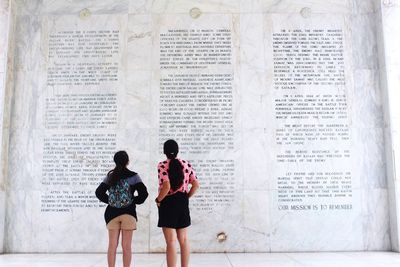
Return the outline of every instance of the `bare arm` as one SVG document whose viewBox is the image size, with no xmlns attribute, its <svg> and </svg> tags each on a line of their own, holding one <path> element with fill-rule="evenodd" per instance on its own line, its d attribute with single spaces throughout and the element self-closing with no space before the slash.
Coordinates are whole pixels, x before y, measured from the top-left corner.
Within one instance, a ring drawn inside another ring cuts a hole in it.
<svg viewBox="0 0 400 267">
<path fill-rule="evenodd" d="M 188 192 L 188 196 L 189 198 L 193 196 L 200 186 L 199 187 L 199 183 L 198 180 L 193 180 L 192 184 L 191 182 L 192 185 L 190 191 Z"/>
<path fill-rule="evenodd" d="M 171 187 L 170 186 L 170 182 L 168 181 L 164 181 L 162 185 L 161 189 L 156 199 L 159 203 L 160 202 L 165 198 L 169 191 Z"/>
</svg>

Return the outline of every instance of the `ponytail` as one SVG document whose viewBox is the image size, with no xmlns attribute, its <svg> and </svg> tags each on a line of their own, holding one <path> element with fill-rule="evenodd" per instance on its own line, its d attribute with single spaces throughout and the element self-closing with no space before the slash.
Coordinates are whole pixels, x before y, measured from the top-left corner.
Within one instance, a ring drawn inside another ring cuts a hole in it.
<svg viewBox="0 0 400 267">
<path fill-rule="evenodd" d="M 112 170 L 107 174 L 109 183 L 110 186 L 114 186 L 121 178 L 121 176 L 124 170 L 126 170 L 126 167 L 129 161 L 129 157 L 127 153 L 124 151 L 118 151 L 114 156 L 114 161 L 116 165 L 114 169 Z"/>
<path fill-rule="evenodd" d="M 178 159 L 176 159 L 179 149 L 177 142 L 173 140 L 167 140 L 164 144 L 164 153 L 167 157 L 167 158 L 171 160 L 169 164 L 168 175 L 170 182 L 172 191 L 176 191 L 183 183 L 184 175 L 183 171 L 183 167 Z"/>
<path fill-rule="evenodd" d="M 170 181 L 171 187 L 172 190 L 175 191 L 183 184 L 184 177 L 183 168 L 181 164 L 178 159 L 174 158 L 176 159 L 171 159 L 170 164 L 169 162 L 168 176 Z"/>
</svg>

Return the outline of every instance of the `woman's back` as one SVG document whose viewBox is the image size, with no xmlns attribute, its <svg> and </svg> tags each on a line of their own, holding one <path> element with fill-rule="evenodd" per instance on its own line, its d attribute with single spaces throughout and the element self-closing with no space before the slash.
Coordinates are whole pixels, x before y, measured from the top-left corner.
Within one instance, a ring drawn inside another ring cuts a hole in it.
<svg viewBox="0 0 400 267">
<path fill-rule="evenodd" d="M 178 160 L 182 167 L 183 177 L 182 184 L 176 189 L 171 188 L 168 193 L 168 195 L 178 192 L 188 193 L 189 191 L 188 185 L 192 183 L 193 183 L 193 181 L 197 179 L 195 172 L 191 164 L 186 160 L 178 159 L 179 158 L 175 159 Z M 164 181 L 170 181 L 169 172 L 169 170 L 171 159 L 167 159 L 166 161 L 159 162 L 158 165 L 158 172 L 159 188 L 159 192 L 161 189 L 161 187 Z"/>
</svg>

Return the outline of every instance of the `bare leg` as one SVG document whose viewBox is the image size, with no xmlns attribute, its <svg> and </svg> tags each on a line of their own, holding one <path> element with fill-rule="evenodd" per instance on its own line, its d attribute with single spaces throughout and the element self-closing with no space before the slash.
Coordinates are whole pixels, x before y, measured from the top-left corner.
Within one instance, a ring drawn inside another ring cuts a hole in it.
<svg viewBox="0 0 400 267">
<path fill-rule="evenodd" d="M 176 267 L 176 250 L 175 246 L 176 240 L 176 231 L 174 230 L 176 229 L 163 227 L 163 232 L 165 239 L 167 247 L 167 267 Z"/>
<path fill-rule="evenodd" d="M 115 267 L 116 257 L 116 252 L 118 245 L 119 235 L 120 231 L 119 229 L 117 230 L 108 230 L 109 234 L 109 241 L 107 257 L 108 261 L 108 266 L 111 267 Z"/>
<path fill-rule="evenodd" d="M 187 228 L 183 228 L 181 229 L 177 229 L 177 235 L 178 241 L 180 245 L 181 257 L 181 267 L 187 267 L 189 266 L 190 250 L 189 242 L 187 238 Z"/>
<path fill-rule="evenodd" d="M 133 230 L 122 230 L 122 240 L 123 258 L 123 266 L 126 267 L 130 267 L 131 263 L 132 254 L 131 245 L 132 240 Z"/>
</svg>

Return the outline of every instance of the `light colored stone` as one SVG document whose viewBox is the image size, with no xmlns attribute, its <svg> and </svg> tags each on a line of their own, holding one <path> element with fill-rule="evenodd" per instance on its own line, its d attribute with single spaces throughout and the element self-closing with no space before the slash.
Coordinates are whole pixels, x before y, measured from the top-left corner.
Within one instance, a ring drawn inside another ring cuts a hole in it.
<svg viewBox="0 0 400 267">
<path fill-rule="evenodd" d="M 399 216 L 400 212 L 399 205 L 400 201 L 398 177 L 399 162 L 398 158 L 399 150 L 398 141 L 399 123 L 398 106 L 399 99 L 398 86 L 400 82 L 400 78 L 397 71 L 394 70 L 398 68 L 399 63 L 398 56 L 399 52 L 398 49 L 400 42 L 399 37 L 395 28 L 400 23 L 399 12 L 400 2 L 395 0 L 382 0 L 379 15 L 380 20 L 378 24 L 378 33 L 380 65 L 381 82 L 382 90 L 385 124 L 385 140 L 386 156 L 387 172 L 390 220 L 390 227 L 392 250 L 396 251 L 400 251 L 400 236 L 399 232 L 400 226 L 400 221 Z"/>
<path fill-rule="evenodd" d="M 152 67 L 153 54 L 151 49 L 154 38 L 154 33 L 152 17 L 153 16 L 146 14 L 142 15 L 129 15 L 128 21 L 127 44 L 127 71 L 126 76 L 129 77 L 132 71 L 137 70 L 141 71 L 146 70 L 150 71 Z M 149 92 L 149 89 L 144 91 Z"/>
<path fill-rule="evenodd" d="M 0 3 L 0 143 L 1 141 L 0 150 L 0 160 L 1 164 L 0 169 L 0 253 L 4 252 L 4 236 L 5 224 L 6 212 L 5 214 L 6 206 L 6 181 L 5 172 L 5 168 L 4 163 L 8 161 L 6 161 L 7 153 L 3 145 L 8 138 L 8 131 L 6 128 L 7 123 L 7 119 L 5 119 L 5 114 L 8 114 L 5 103 L 6 89 L 6 80 L 8 72 L 7 69 L 7 64 L 6 64 L 8 56 L 7 51 L 8 53 L 9 33 L 10 25 L 9 23 L 11 15 L 10 6 L 10 1 L 6 0 L 1 0 Z"/>
<path fill-rule="evenodd" d="M 376 13 L 369 13 L 367 14 L 356 15 L 351 17 L 352 50 L 353 64 L 356 69 L 377 69 L 378 67 L 377 41 L 376 34 Z"/>
<path fill-rule="evenodd" d="M 127 14 L 129 6 L 128 4 L 129 0 L 107 0 L 99 2 L 95 1 L 96 0 L 82 1 L 75 0 L 60 4 L 59 2 L 55 2 L 50 0 L 42 0 L 42 6 L 40 9 L 40 14 L 61 15 L 70 14 L 74 15 L 78 15 L 82 10 L 86 9 L 92 14 Z"/>
<path fill-rule="evenodd" d="M 364 14 L 375 13 L 380 7 L 380 0 L 352 0 L 351 3 L 353 7 L 353 12 L 356 14 Z"/>
<path fill-rule="evenodd" d="M 353 118 L 354 126 L 360 128 L 380 128 L 384 127 L 385 123 L 383 116 L 382 107 L 383 103 L 382 102 L 381 87 L 379 83 L 379 70 L 373 69 L 355 69 L 354 72 L 354 80 L 356 81 L 354 85 L 354 97 L 358 101 L 357 105 L 354 105 L 353 112 Z"/>
<path fill-rule="evenodd" d="M 387 189 L 365 189 L 362 194 L 363 212 L 363 228 L 365 232 L 363 233 L 364 239 L 364 249 L 369 251 L 384 250 L 391 250 L 389 225 L 390 224 L 389 217 L 389 209 L 387 201 L 381 201 L 388 198 Z M 383 205 L 377 203 L 387 203 Z"/>
<path fill-rule="evenodd" d="M 135 14 L 140 13 L 148 13 L 151 9 L 152 2 L 147 0 L 129 0 L 129 13 Z"/>
<path fill-rule="evenodd" d="M 400 5 L 388 6 L 383 5 L 382 10 L 383 23 L 384 45 L 386 57 L 385 55 L 385 62 L 386 66 L 400 66 L 400 53 L 397 44 L 399 43 L 398 26 L 397 26 L 400 20 Z"/>
<path fill-rule="evenodd" d="M 383 116 L 382 107 L 387 104 L 380 93 L 385 87 L 378 83 L 383 70 L 379 69 L 380 45 L 374 22 L 380 19 L 373 1 L 362 2 L 357 0 L 301 1 L 244 0 L 194 1 L 141 0 L 73 1 L 64 2 L 16 0 L 17 15 L 15 19 L 15 69 L 13 77 L 13 102 L 10 137 L 7 208 L 5 230 L 6 250 L 12 252 L 104 252 L 107 245 L 107 233 L 104 225 L 102 208 L 76 208 L 71 213 L 40 213 L 40 197 L 45 188 L 41 185 L 44 137 L 56 133 L 95 133 L 112 132 L 117 134 L 116 148 L 127 150 L 131 157 L 131 168 L 140 174 L 148 188 L 150 195 L 146 203 L 138 207 L 139 225 L 134 235 L 134 252 L 164 252 L 165 244 L 161 229 L 157 227 L 158 213 L 153 200 L 157 193 L 157 163 L 164 159 L 158 138 L 159 128 L 159 113 L 160 79 L 173 71 L 160 69 L 159 54 L 160 33 L 173 29 L 227 28 L 232 32 L 232 64 L 208 67 L 204 70 L 180 71 L 191 73 L 229 73 L 233 75 L 234 150 L 212 151 L 207 155 L 190 154 L 181 150 L 181 157 L 192 160 L 211 159 L 232 159 L 235 164 L 234 176 L 227 178 L 234 181 L 234 199 L 225 205 L 217 205 L 212 211 L 196 210 L 196 196 L 191 202 L 192 225 L 189 232 L 192 250 L 196 252 L 227 252 L 314 251 L 350 250 L 387 250 L 391 248 L 389 244 L 389 207 L 387 196 L 394 197 L 387 187 L 398 182 L 387 183 L 385 169 L 384 131 L 389 123 Z M 343 30 L 344 44 L 345 86 L 327 87 L 312 86 L 299 88 L 294 93 L 344 94 L 347 100 L 349 117 L 335 122 L 349 124 L 350 141 L 310 142 L 296 146 L 276 145 L 276 129 L 285 124 L 299 123 L 298 120 L 277 121 L 274 116 L 274 101 L 281 93 L 273 88 L 274 66 L 272 34 L 281 29 L 307 29 L 331 28 Z M 115 57 L 119 69 L 118 80 L 107 84 L 83 86 L 47 86 L 47 68 L 55 63 L 48 58 L 49 35 L 59 30 L 84 30 L 108 29 L 119 30 L 120 49 Z M 319 206 L 337 201 L 334 197 L 315 200 L 304 200 L 303 205 L 318 205 L 316 210 L 281 210 L 278 200 L 278 175 L 299 171 L 351 171 L 352 208 L 348 210 L 321 210 Z M 117 94 L 118 117 L 116 125 L 106 129 L 50 130 L 44 128 L 45 97 L 65 93 L 104 92 Z M 288 149 L 299 150 L 349 150 L 351 157 L 319 163 L 277 163 L 277 156 Z M 388 72 L 387 85 L 391 88 L 399 81 L 394 70 Z M 396 56 L 395 45 L 387 44 L 384 50 Z M 397 11 L 383 10 L 391 22 Z M 201 188 L 211 199 L 215 194 L 211 188 Z M 391 125 L 398 123 L 397 115 L 390 115 Z M 397 112 L 397 105 L 391 104 L 390 114 Z M 217 239 L 221 232 L 227 236 L 224 242 Z M 386 64 L 397 65 L 396 59 L 389 59 Z M 382 34 L 393 35 L 393 29 L 389 28 Z M 94 194 L 95 186 L 83 188 Z M 207 178 L 199 174 L 200 185 Z M 76 241 L 82 236 L 87 237 L 84 242 Z M 391 89 L 388 95 L 398 97 Z"/>
<path fill-rule="evenodd" d="M 303 8 L 309 8 L 312 14 L 313 13 L 319 14 L 324 13 L 328 14 L 331 13 L 351 13 L 351 0 L 331 0 L 322 2 L 317 0 L 300 1 L 292 0 L 275 1 L 273 0 L 258 0 L 252 1 L 240 0 L 240 6 L 241 12 L 248 13 L 300 13 Z"/>
<path fill-rule="evenodd" d="M 192 8 L 198 8 L 201 12 L 206 13 L 239 13 L 239 0 L 227 0 L 207 1 L 185 0 L 172 1 L 164 0 L 156 0 L 154 1 L 146 0 L 146 6 L 151 5 L 151 12 L 156 13 L 177 14 L 187 14 L 189 17 L 189 13 Z M 143 0 L 140 1 L 143 2 Z"/>
<path fill-rule="evenodd" d="M 239 267 L 243 266 L 254 267 L 275 266 L 290 267 L 313 266 L 320 266 L 322 265 L 331 267 L 335 266 L 350 267 L 355 266 L 372 267 L 377 266 L 394 267 L 398 265 L 400 261 L 400 257 L 397 253 L 387 252 L 328 252 L 324 253 L 220 253 L 192 254 L 190 260 L 190 265 L 194 267 L 210 266 L 211 267 Z M 56 265 L 62 267 L 74 266 L 81 267 L 93 266 L 94 267 L 99 267 L 107 265 L 106 254 L 6 254 L 0 256 L 0 264 L 5 264 L 17 267 L 22 267 L 28 265 L 35 267 L 51 267 Z M 132 254 L 132 264 L 145 267 L 157 267 L 166 265 L 165 254 Z M 118 253 L 116 262 L 117 266 L 122 265 L 122 255 Z"/>
</svg>

